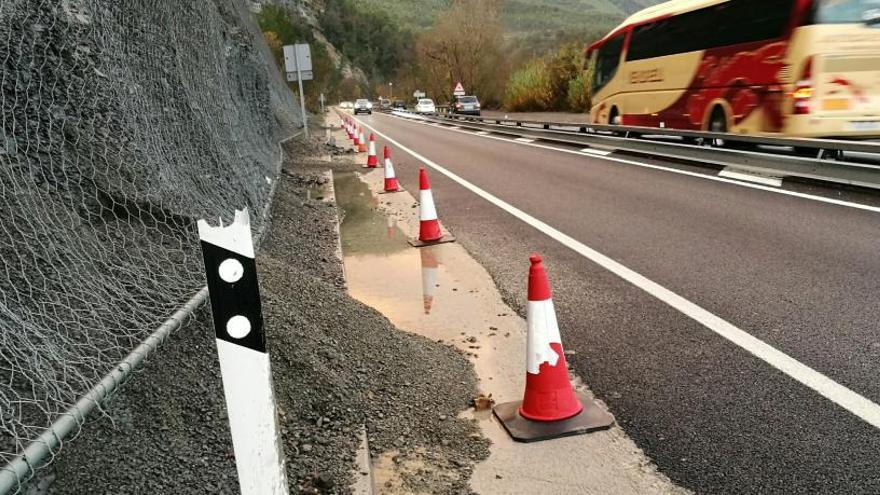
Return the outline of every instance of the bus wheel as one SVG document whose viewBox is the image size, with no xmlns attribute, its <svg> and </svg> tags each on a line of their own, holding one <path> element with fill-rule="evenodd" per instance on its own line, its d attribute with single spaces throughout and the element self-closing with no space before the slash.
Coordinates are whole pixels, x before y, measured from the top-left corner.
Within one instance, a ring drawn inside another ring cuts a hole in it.
<svg viewBox="0 0 880 495">
<path fill-rule="evenodd" d="M 618 108 L 613 106 L 609 113 L 609 117 L 608 122 L 609 125 L 620 125 L 620 120 Z M 618 131 L 612 131 L 612 136 L 624 137 L 624 134 Z"/>
<path fill-rule="evenodd" d="M 727 133 L 727 119 L 724 111 L 720 106 L 716 106 L 713 110 L 711 115 L 708 128 L 709 132 L 716 133 Z M 712 139 L 712 145 L 721 147 L 725 145 L 724 139 Z"/>
</svg>

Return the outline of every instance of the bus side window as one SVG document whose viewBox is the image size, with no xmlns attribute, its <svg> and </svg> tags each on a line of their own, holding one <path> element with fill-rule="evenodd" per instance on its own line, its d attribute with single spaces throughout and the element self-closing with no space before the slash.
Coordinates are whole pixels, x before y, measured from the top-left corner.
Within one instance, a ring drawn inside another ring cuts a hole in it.
<svg viewBox="0 0 880 495">
<path fill-rule="evenodd" d="M 771 40 L 782 36 L 794 9 L 794 0 L 736 0 L 707 7 L 635 27 L 627 54 L 627 60 L 638 60 L 753 42 Z"/>
<path fill-rule="evenodd" d="M 598 48 L 595 60 L 591 90 L 593 94 L 607 84 L 614 76 L 619 66 L 625 33 L 622 33 L 608 40 Z"/>
</svg>

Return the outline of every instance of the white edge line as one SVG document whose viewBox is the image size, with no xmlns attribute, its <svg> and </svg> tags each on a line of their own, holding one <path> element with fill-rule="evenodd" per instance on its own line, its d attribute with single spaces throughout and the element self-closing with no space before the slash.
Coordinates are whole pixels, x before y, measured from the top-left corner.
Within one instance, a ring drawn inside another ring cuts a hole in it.
<svg viewBox="0 0 880 495">
<path fill-rule="evenodd" d="M 384 134 L 371 125 L 362 123 L 367 127 L 402 150 L 518 219 L 542 232 L 553 239 L 677 310 L 750 353 L 880 430 L 880 406 L 859 394 L 806 365 L 690 301 L 617 262 L 482 189 Z"/>
<path fill-rule="evenodd" d="M 611 161 L 650 169 L 659 170 L 706 180 L 721 182 L 733 185 L 820 202 L 880 213 L 880 207 L 876 207 L 842 200 L 838 200 L 815 195 L 786 190 L 773 187 L 710 175 L 635 161 L 612 156 L 594 155 L 590 156 L 597 159 Z M 582 150 L 573 150 L 555 147 L 537 143 L 528 143 L 512 139 L 489 135 L 481 135 L 473 132 L 462 130 L 452 130 L 445 127 L 440 127 L 450 132 L 458 132 L 473 136 L 478 135 L 487 139 L 493 139 L 524 146 L 528 146 L 581 156 L 585 156 Z"/>
<path fill-rule="evenodd" d="M 589 155 L 606 156 L 612 153 L 611 152 L 611 151 L 595 149 L 593 148 L 584 148 L 579 151 L 582 153 L 591 154 Z"/>
<path fill-rule="evenodd" d="M 782 179 L 777 177 L 762 176 L 740 171 L 727 167 L 718 173 L 719 176 L 738 180 L 757 183 L 775 187 L 782 187 Z"/>
</svg>

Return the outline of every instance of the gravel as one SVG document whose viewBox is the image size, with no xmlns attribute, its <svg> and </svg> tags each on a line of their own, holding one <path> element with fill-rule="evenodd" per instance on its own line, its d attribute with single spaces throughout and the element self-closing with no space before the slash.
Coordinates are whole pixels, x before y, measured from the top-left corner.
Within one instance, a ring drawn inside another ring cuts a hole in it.
<svg viewBox="0 0 880 495">
<path fill-rule="evenodd" d="M 323 186 L 321 172 L 334 165 L 312 159 L 286 160 L 271 212 L 271 228 L 258 256 L 263 309 L 292 493 L 348 493 L 359 430 L 366 424 L 373 456 L 393 451 L 396 463 L 417 459 L 429 467 L 405 474 L 401 482 L 405 489 L 444 493 L 469 493 L 467 482 L 475 462 L 488 456 L 488 445 L 473 422 L 456 418 L 476 394 L 476 378 L 470 363 L 455 348 L 398 330 L 380 314 L 349 297 L 344 290 L 341 264 L 336 257 L 335 205 L 306 192 Z M 54 466 L 56 479 L 49 493 L 64 494 L 173 493 L 238 493 L 238 488 L 212 329 L 204 309 L 193 324 L 178 332 L 108 405 L 105 416 L 86 425 L 78 440 L 68 444 Z M 318 153 L 318 145 L 290 141 L 286 157 Z"/>
</svg>

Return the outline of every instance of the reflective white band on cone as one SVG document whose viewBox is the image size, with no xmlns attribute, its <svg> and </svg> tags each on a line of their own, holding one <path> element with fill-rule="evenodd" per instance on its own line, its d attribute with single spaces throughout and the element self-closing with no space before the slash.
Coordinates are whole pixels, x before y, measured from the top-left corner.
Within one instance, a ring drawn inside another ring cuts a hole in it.
<svg viewBox="0 0 880 495">
<path fill-rule="evenodd" d="M 420 221 L 437 220 L 437 214 L 431 190 L 429 189 L 420 190 Z"/>
<path fill-rule="evenodd" d="M 384 166 L 385 170 L 384 177 L 388 179 L 396 178 L 395 171 L 391 159 L 387 158 L 384 162 Z"/>
<path fill-rule="evenodd" d="M 538 375 L 540 366 L 544 361 L 554 367 L 560 356 L 551 348 L 550 343 L 562 344 L 554 306 L 551 298 L 543 301 L 529 301 L 527 311 L 528 331 L 527 354 L 527 372 Z"/>
</svg>

